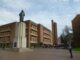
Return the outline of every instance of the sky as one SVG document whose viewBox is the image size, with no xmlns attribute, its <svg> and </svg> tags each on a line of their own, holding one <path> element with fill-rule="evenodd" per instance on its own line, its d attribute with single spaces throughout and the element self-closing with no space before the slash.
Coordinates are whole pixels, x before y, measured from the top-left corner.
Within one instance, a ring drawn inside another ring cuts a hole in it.
<svg viewBox="0 0 80 60">
<path fill-rule="evenodd" d="M 58 37 L 62 32 L 64 27 L 67 25 L 70 27 L 72 27 L 71 21 L 74 19 L 77 14 L 80 14 L 80 0 L 0 0 L 0 25 L 3 25 L 8 23 L 15 22 L 15 21 L 18 22 L 19 20 L 19 14 L 21 10 L 24 10 L 25 14 L 24 20 L 31 20 L 35 22 L 35 23 L 39 23 L 50 29 L 51 29 L 51 20 L 53 20 L 57 23 Z"/>
</svg>

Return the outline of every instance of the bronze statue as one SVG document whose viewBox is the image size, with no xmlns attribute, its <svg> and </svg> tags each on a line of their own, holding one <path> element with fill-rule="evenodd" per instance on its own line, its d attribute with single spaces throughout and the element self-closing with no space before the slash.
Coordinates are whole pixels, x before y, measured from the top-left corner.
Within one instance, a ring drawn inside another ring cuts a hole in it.
<svg viewBox="0 0 80 60">
<path fill-rule="evenodd" d="M 19 15 L 20 17 L 20 22 L 23 22 L 25 14 L 23 10 L 22 10 Z"/>
</svg>

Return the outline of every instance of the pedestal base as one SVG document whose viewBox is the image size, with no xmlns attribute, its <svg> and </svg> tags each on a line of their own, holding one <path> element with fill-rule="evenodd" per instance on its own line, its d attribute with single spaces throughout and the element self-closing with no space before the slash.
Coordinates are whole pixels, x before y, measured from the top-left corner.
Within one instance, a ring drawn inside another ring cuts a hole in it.
<svg viewBox="0 0 80 60">
<path fill-rule="evenodd" d="M 18 50 L 18 52 L 27 52 L 34 51 L 32 49 L 26 48 L 17 48 Z"/>
<path fill-rule="evenodd" d="M 19 22 L 18 24 L 17 22 L 15 34 L 15 38 L 14 42 L 18 43 L 17 44 L 16 48 L 28 48 L 26 47 L 27 43 L 26 30 L 26 24 L 23 22 Z"/>
</svg>

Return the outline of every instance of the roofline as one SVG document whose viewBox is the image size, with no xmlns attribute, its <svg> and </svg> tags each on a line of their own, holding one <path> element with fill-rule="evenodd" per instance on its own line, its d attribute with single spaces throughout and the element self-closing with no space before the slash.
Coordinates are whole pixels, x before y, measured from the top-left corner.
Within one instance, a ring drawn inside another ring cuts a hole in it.
<svg viewBox="0 0 80 60">
<path fill-rule="evenodd" d="M 9 25 L 14 23 L 18 23 L 16 22 L 10 22 L 12 23 L 3 24 L 5 25 L 0 25 L 0 27 L 3 26 Z"/>
</svg>

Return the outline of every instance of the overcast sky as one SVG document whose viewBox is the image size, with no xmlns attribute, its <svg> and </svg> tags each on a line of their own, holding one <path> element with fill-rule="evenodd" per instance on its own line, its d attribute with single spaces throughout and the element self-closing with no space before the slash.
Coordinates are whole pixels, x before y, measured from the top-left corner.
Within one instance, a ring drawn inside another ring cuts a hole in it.
<svg viewBox="0 0 80 60">
<path fill-rule="evenodd" d="M 51 29 L 51 22 L 52 18 L 56 23 L 57 21 L 58 35 L 60 35 L 62 31 L 62 29 L 63 29 L 65 25 L 67 25 L 71 27 L 71 22 L 74 17 L 78 14 L 80 14 L 80 0 L 0 0 L 0 25 L 1 25 L 9 23 L 16 21 L 19 21 L 19 17 L 18 15 L 22 9 L 25 11 L 25 20 L 29 20 L 28 19 L 33 21 L 37 23 L 40 23 L 50 29 Z"/>
</svg>

